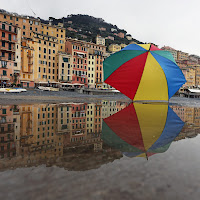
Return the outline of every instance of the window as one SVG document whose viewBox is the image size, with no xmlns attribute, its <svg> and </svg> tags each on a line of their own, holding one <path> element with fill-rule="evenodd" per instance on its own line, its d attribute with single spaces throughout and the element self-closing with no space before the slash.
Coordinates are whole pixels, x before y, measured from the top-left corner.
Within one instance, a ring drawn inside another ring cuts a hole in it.
<svg viewBox="0 0 200 200">
<path fill-rule="evenodd" d="M 5 24 L 2 24 L 2 29 L 6 30 L 5 29 Z"/>
<path fill-rule="evenodd" d="M 23 25 L 23 29 L 26 29 L 25 25 Z"/>
<path fill-rule="evenodd" d="M 4 15 L 4 19 L 6 19 L 6 15 Z"/>
<path fill-rule="evenodd" d="M 6 109 L 3 109 L 2 112 L 2 114 L 6 114 Z"/>
<path fill-rule="evenodd" d="M 5 47 L 5 43 L 6 42 L 2 41 L 2 47 Z"/>
<path fill-rule="evenodd" d="M 3 76 L 6 76 L 7 75 L 7 71 L 5 70 L 3 70 Z"/>
</svg>

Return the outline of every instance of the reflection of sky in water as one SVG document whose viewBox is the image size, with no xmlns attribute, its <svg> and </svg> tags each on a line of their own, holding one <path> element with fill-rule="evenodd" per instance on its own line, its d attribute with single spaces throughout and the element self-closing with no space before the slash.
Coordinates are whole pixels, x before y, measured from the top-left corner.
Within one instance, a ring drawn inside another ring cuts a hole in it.
<svg viewBox="0 0 200 200">
<path fill-rule="evenodd" d="M 51 166 L 55 165 L 73 171 L 94 169 L 120 158 L 124 155 L 131 157 L 139 156 L 142 157 L 148 157 L 160 153 L 168 152 L 172 141 L 183 139 L 186 137 L 193 137 L 197 135 L 200 122 L 199 108 L 195 108 L 176 106 L 169 107 L 165 104 L 156 105 L 148 104 L 132 104 L 128 106 L 128 103 L 112 101 L 102 101 L 98 103 L 74 103 L 52 104 L 1 105 L 0 110 L 0 170 L 4 170 L 21 167 L 28 167 L 42 165 Z M 181 119 L 185 122 L 185 126 Z"/>
</svg>

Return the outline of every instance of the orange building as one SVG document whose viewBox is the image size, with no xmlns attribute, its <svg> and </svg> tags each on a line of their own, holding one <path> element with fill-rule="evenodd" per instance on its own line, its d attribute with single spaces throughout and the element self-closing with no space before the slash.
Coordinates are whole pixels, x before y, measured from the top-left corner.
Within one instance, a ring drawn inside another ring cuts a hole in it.
<svg viewBox="0 0 200 200">
<path fill-rule="evenodd" d="M 40 19 L 35 18 L 30 16 L 25 16 L 2 11 L 0 13 L 0 21 L 2 21 L 10 23 L 14 25 L 16 25 L 21 28 L 22 36 L 22 37 L 26 37 L 30 38 L 32 30 L 33 31 L 40 33 L 41 33 L 41 24 Z"/>
<path fill-rule="evenodd" d="M 22 42 L 21 51 L 21 71 L 20 75 L 21 75 L 20 79 L 22 87 L 27 88 L 34 88 L 34 76 L 33 72 L 34 68 L 34 58 L 33 60 L 34 54 L 34 49 L 28 46 L 29 45 L 25 42 Z"/>
<path fill-rule="evenodd" d="M 8 158 L 12 157 L 16 155 L 16 151 L 14 139 L 14 131 L 13 114 L 13 110 L 12 106 L 2 106 L 4 105 L 0 106 L 0 144 L 0 157 L 3 158 Z"/>
<path fill-rule="evenodd" d="M 0 22 L 0 64 L 0 76 L 1 86 L 3 82 L 4 86 L 5 85 L 13 82 L 13 77 L 14 71 L 13 71 L 15 63 L 15 44 L 17 40 L 17 26 L 11 25 L 5 22 Z"/>
</svg>

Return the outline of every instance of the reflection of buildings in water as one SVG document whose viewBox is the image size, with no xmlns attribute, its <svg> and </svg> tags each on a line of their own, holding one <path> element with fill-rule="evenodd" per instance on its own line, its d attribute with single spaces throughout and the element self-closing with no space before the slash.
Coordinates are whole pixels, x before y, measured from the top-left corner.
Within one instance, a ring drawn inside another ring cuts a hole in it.
<svg viewBox="0 0 200 200">
<path fill-rule="evenodd" d="M 1 142 L 1 157 L 5 159 L 0 160 L 0 168 L 4 169 L 12 167 L 35 166 L 42 164 L 56 163 L 57 158 L 61 159 L 72 158 L 77 155 L 83 159 L 89 159 L 90 155 L 95 158 L 98 154 L 99 158 L 106 157 L 104 161 L 95 159 L 91 163 L 94 167 L 95 163 L 104 163 L 109 160 L 110 157 L 113 162 L 115 156 L 117 158 L 121 157 L 121 153 L 112 149 L 104 155 L 105 148 L 103 148 L 103 143 L 101 139 L 102 123 L 102 103 L 93 103 L 89 104 L 83 103 L 70 103 L 65 104 L 42 104 L 10 106 L 1 106 L 0 112 Z M 118 106 L 117 110 L 121 109 L 124 105 L 112 103 L 111 104 Z M 6 160 L 7 157 L 12 158 L 11 160 Z M 88 165 L 86 161 L 84 165 Z M 106 155 L 110 155 L 107 158 Z"/>
<path fill-rule="evenodd" d="M 4 105 L 0 106 L 0 154 L 1 158 L 11 158 L 15 156 L 16 154 L 16 149 L 14 139 L 15 139 L 15 135 L 14 131 L 15 129 L 13 121 L 13 106 L 2 106 Z"/>
<path fill-rule="evenodd" d="M 177 136 L 176 141 L 187 138 L 192 138 L 197 136 L 200 132 L 200 108 L 190 107 L 185 106 L 181 106 L 175 105 L 177 106 L 171 106 L 171 107 L 176 114 L 181 118 L 181 120 L 185 122 L 185 125 L 178 137 Z"/>
<path fill-rule="evenodd" d="M 104 119 L 120 111 L 126 107 L 127 107 L 129 103 L 125 102 L 109 101 L 102 101 L 102 118 Z"/>
</svg>

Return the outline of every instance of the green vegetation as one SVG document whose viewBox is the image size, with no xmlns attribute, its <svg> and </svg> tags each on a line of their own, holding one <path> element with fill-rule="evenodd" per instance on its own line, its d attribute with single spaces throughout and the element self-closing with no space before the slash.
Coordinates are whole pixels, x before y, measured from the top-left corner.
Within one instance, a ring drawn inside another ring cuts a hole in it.
<svg viewBox="0 0 200 200">
<path fill-rule="evenodd" d="M 129 41 L 126 37 L 126 35 L 128 36 L 132 36 L 125 31 L 126 30 L 120 29 L 115 25 L 113 25 L 104 21 L 104 20 L 100 18 L 96 18 L 91 16 L 78 14 L 79 15 L 70 15 L 65 18 L 57 19 L 50 17 L 49 20 L 51 21 L 53 25 L 58 25 L 58 23 L 63 23 L 66 30 L 66 35 L 67 37 L 76 38 L 81 40 L 85 40 L 91 42 L 96 42 L 96 36 L 99 35 L 105 38 L 109 36 L 110 36 L 114 37 L 114 41 L 109 39 L 106 39 L 106 46 L 108 46 L 111 44 L 120 44 L 125 43 L 123 44 L 128 44 L 133 41 L 137 43 L 142 43 L 136 39 L 132 39 L 132 41 Z M 120 33 L 120 32 L 124 33 L 125 37 L 123 38 L 117 37 L 119 36 L 114 35 L 114 33 Z M 75 30 L 76 31 L 71 31 L 67 29 L 69 27 Z M 105 28 L 107 30 L 98 30 L 101 28 Z M 110 29 L 116 29 L 114 30 L 110 31 L 112 30 Z"/>
</svg>

